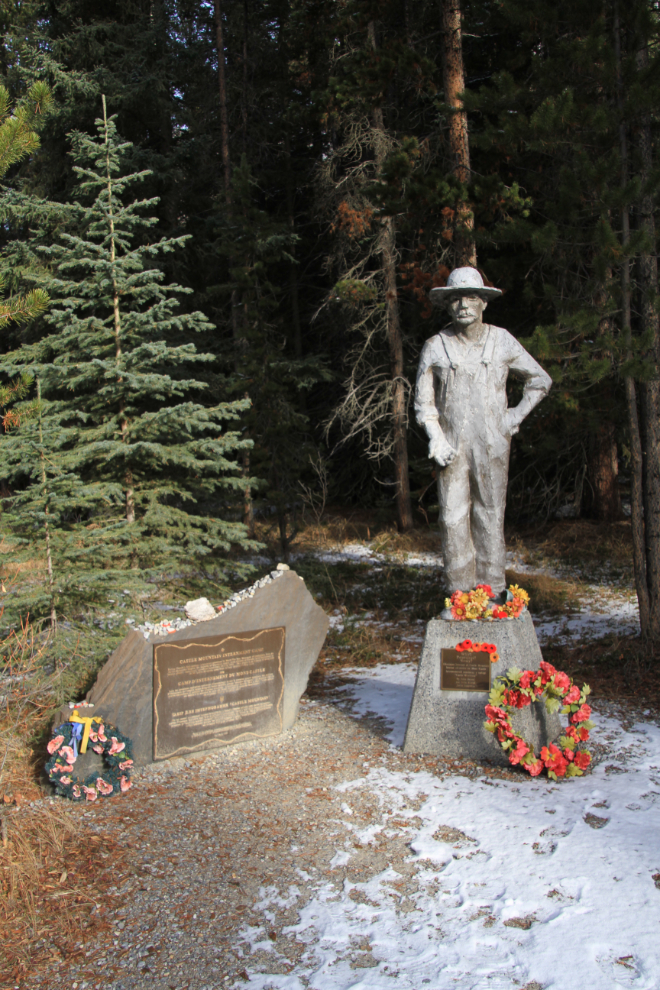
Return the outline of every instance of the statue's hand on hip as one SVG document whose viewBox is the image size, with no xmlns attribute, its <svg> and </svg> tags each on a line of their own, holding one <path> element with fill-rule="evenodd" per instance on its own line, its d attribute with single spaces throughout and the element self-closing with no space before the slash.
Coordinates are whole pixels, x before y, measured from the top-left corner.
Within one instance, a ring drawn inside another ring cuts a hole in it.
<svg viewBox="0 0 660 990">
<path fill-rule="evenodd" d="M 456 451 L 448 442 L 444 437 L 431 440 L 429 447 L 429 457 L 437 462 L 440 467 L 446 466 L 456 457 Z"/>
<path fill-rule="evenodd" d="M 520 422 L 518 415 L 516 413 L 515 408 L 508 408 L 506 414 L 506 426 L 508 435 L 513 436 L 519 432 Z"/>
</svg>

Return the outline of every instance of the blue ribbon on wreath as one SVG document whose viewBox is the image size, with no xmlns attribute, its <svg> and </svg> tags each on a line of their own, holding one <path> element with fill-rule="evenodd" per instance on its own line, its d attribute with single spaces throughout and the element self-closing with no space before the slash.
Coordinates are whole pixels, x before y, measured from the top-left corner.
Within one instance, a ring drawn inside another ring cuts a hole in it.
<svg viewBox="0 0 660 990">
<path fill-rule="evenodd" d="M 84 727 L 82 723 L 70 723 L 72 726 L 72 733 L 71 742 L 74 754 L 77 760 L 78 754 L 78 744 L 82 741 L 83 731 Z"/>
</svg>

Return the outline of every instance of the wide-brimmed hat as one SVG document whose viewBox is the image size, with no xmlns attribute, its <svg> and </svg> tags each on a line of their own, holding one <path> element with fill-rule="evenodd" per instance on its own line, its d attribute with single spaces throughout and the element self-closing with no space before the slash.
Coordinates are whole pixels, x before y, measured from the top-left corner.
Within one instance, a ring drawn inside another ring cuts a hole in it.
<svg viewBox="0 0 660 990">
<path fill-rule="evenodd" d="M 438 287 L 431 289 L 430 294 L 434 301 L 438 302 L 452 295 L 460 294 L 469 295 L 478 295 L 485 299 L 492 299 L 502 295 L 502 290 L 492 287 L 485 286 L 481 275 L 478 270 L 472 267 L 462 267 L 453 270 L 450 274 L 444 287 Z"/>
</svg>

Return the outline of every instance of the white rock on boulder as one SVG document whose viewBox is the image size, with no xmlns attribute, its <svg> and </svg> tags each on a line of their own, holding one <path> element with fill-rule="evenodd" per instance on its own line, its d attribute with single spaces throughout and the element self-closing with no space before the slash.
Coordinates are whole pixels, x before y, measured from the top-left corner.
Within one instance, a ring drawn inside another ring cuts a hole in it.
<svg viewBox="0 0 660 990">
<path fill-rule="evenodd" d="M 217 616 L 217 611 L 211 604 L 208 599 L 203 597 L 186 603 L 184 608 L 186 616 L 190 619 L 195 622 L 207 621 L 213 619 Z"/>
</svg>

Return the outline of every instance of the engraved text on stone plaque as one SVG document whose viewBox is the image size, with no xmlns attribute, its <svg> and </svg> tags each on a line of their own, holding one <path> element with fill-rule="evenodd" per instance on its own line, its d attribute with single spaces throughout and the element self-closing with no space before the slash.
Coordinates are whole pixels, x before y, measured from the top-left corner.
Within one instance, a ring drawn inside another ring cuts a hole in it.
<svg viewBox="0 0 660 990">
<path fill-rule="evenodd" d="M 153 730 L 153 760 L 157 761 L 242 740 L 277 734 L 282 731 L 282 703 L 284 687 L 285 628 L 273 628 L 263 630 L 215 636 L 154 645 Z"/>
<path fill-rule="evenodd" d="M 444 691 L 490 692 L 491 666 L 490 655 L 486 653 L 459 652 L 454 649 L 441 649 L 440 678 L 440 688 Z"/>
</svg>

